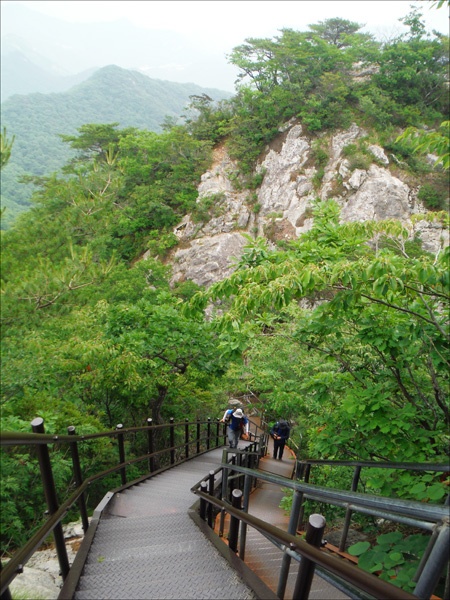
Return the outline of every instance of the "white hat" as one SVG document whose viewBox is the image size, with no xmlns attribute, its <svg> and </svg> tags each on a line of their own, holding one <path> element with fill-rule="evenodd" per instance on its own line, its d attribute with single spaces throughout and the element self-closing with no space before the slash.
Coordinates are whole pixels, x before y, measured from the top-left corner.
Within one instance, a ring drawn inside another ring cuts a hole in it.
<svg viewBox="0 0 450 600">
<path fill-rule="evenodd" d="M 234 411 L 233 416 L 237 418 L 243 418 L 243 413 L 241 409 L 238 409 Z"/>
</svg>

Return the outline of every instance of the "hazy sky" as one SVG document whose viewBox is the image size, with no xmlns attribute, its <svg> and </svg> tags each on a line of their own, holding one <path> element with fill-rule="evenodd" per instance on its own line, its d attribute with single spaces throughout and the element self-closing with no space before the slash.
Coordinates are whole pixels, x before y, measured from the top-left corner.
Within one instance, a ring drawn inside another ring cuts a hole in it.
<svg viewBox="0 0 450 600">
<path fill-rule="evenodd" d="M 143 47 L 140 60 L 147 61 L 143 65 L 136 60 L 131 64 L 125 62 L 127 52 L 120 47 L 120 36 L 111 44 L 103 43 L 101 48 L 91 51 L 90 64 L 83 64 L 83 69 L 114 63 L 122 67 L 144 69 L 150 77 L 182 82 L 194 82 L 203 86 L 233 91 L 238 69 L 230 64 L 227 57 L 235 47 L 251 37 L 274 38 L 284 27 L 306 32 L 309 25 L 331 18 L 338 17 L 366 25 L 361 31 L 368 31 L 381 41 L 390 39 L 406 30 L 399 20 L 410 12 L 412 6 L 420 7 L 428 31 L 436 30 L 448 35 L 448 8 L 435 9 L 431 0 L 352 0 L 348 1 L 330 0 L 163 0 L 65 0 L 61 1 L 23 0 L 0 0 L 2 8 L 10 4 L 22 4 L 33 10 L 64 21 L 82 23 L 128 20 L 135 26 L 145 30 L 166 30 L 182 34 L 189 47 L 184 46 L 185 51 L 173 58 L 157 63 L 156 53 L 146 52 Z M 56 52 L 50 58 L 57 63 L 64 58 Z M 191 50 L 195 49 L 197 59 L 192 59 Z M 80 50 L 78 60 L 82 58 Z"/>
<path fill-rule="evenodd" d="M 136 1 L 104 0 L 81 0 L 47 1 L 34 0 L 21 2 L 34 10 L 69 21 L 85 22 L 127 19 L 137 26 L 152 29 L 167 29 L 202 38 L 213 44 L 218 51 L 228 52 L 249 37 L 273 37 L 282 28 L 287 27 L 304 31 L 308 25 L 329 18 L 338 17 L 366 24 L 368 30 L 378 36 L 389 36 L 394 31 L 402 31 L 403 27 L 398 20 L 409 12 L 411 5 L 420 6 L 428 28 L 448 34 L 448 13 L 446 8 L 436 9 L 432 7 L 433 1 L 423 0 L 414 2 L 406 0 L 355 0 L 347 1 L 331 0 L 200 0 L 140 0 Z"/>
</svg>

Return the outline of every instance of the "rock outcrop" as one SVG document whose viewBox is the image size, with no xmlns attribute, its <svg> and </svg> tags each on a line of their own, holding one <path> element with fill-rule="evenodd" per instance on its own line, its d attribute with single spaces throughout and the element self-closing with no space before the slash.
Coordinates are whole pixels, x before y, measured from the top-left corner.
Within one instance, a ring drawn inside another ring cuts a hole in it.
<svg viewBox="0 0 450 600">
<path fill-rule="evenodd" d="M 335 199 L 341 207 L 342 222 L 373 220 L 396 219 L 406 224 L 412 235 L 419 233 L 426 251 L 435 252 L 448 243 L 448 231 L 443 231 L 441 227 L 424 219 L 412 222 L 411 215 L 427 213 L 417 196 L 418 189 L 412 189 L 391 170 L 390 159 L 379 145 L 368 145 L 364 158 L 367 164 L 356 168 L 350 159 L 345 156 L 344 148 L 350 144 L 354 145 L 368 134 L 354 123 L 348 130 L 327 137 L 323 136 L 314 140 L 305 134 L 300 123 L 292 121 L 281 128 L 278 136 L 266 150 L 257 167 L 256 172 L 262 181 L 256 191 L 238 189 L 233 183 L 237 176 L 237 166 L 222 147 L 215 149 L 212 168 L 203 175 L 198 191 L 198 204 L 209 200 L 209 216 L 201 222 L 195 222 L 190 214 L 174 229 L 181 242 L 171 257 L 173 272 L 172 284 L 190 279 L 201 286 L 208 286 L 226 277 L 233 271 L 235 263 L 240 257 L 247 240 L 243 234 L 266 237 L 271 242 L 294 239 L 312 226 L 311 203 L 316 199 Z M 317 165 L 317 144 L 326 158 L 326 164 Z"/>
<path fill-rule="evenodd" d="M 35 552 L 23 569 L 23 572 L 16 577 L 10 586 L 10 591 L 13 598 L 24 598 L 44 600 L 56 600 L 59 595 L 63 581 L 60 573 L 60 569 L 55 548 L 51 547 Z M 63 527 L 69 564 L 72 565 L 79 547 L 84 535 L 81 522 L 74 522 Z"/>
</svg>

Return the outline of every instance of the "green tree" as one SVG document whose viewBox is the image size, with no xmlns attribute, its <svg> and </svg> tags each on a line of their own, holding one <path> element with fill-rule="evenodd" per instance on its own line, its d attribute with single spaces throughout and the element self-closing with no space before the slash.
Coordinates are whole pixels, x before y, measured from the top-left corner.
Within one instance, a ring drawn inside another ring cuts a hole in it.
<svg viewBox="0 0 450 600">
<path fill-rule="evenodd" d="M 373 82 L 382 90 L 388 93 L 397 106 L 392 115 L 399 125 L 417 125 L 427 119 L 433 123 L 439 116 L 448 113 L 447 73 L 448 63 L 448 38 L 437 34 L 432 39 L 427 36 L 421 12 L 415 9 L 402 20 L 410 27 L 409 32 L 387 44 L 383 47 L 379 64 L 379 70 L 372 78 Z"/>
<path fill-rule="evenodd" d="M 194 297 L 190 306 L 202 309 L 206 302 L 222 300 L 225 313 L 216 320 L 223 337 L 223 348 L 233 352 L 245 348 L 246 372 L 252 373 L 252 355 L 256 335 L 263 335 L 268 349 L 263 356 L 269 361 L 278 336 L 287 344 L 302 347 L 296 391 L 291 395 L 301 422 L 308 423 L 309 456 L 331 458 L 397 460 L 434 460 L 445 455 L 450 419 L 447 394 L 448 384 L 449 296 L 448 249 L 442 250 L 436 257 L 424 253 L 418 259 L 405 253 L 406 231 L 397 222 L 378 222 L 339 224 L 339 208 L 329 201 L 317 204 L 313 228 L 285 251 L 275 251 L 256 267 L 237 270 L 231 277 Z M 313 309 L 302 308 L 301 300 L 311 302 Z M 255 391 L 265 388 L 255 379 Z M 380 243 L 391 239 L 391 249 Z M 232 344 L 233 339 L 240 340 L 236 349 Z M 271 390 L 270 397 L 275 398 L 277 393 Z M 375 242 L 375 251 L 368 245 Z"/>
<path fill-rule="evenodd" d="M 401 135 L 397 137 L 396 142 L 406 142 L 412 148 L 413 152 L 420 154 L 433 154 L 437 156 L 436 165 L 441 165 L 447 171 L 450 167 L 450 121 L 445 121 L 441 123 L 439 130 L 435 131 L 430 131 L 420 130 L 415 127 L 408 127 Z"/>
<path fill-rule="evenodd" d="M 309 25 L 310 30 L 323 39 L 339 48 L 346 48 L 349 44 L 349 38 L 359 31 L 364 25 L 339 18 L 331 18 L 324 21 L 320 21 L 316 24 Z M 372 36 L 366 35 L 367 39 Z"/>
<path fill-rule="evenodd" d="M 0 132 L 0 169 L 2 169 L 8 162 L 10 158 L 13 144 L 14 142 L 15 136 L 8 138 L 6 128 L 4 127 L 2 132 Z"/>
</svg>

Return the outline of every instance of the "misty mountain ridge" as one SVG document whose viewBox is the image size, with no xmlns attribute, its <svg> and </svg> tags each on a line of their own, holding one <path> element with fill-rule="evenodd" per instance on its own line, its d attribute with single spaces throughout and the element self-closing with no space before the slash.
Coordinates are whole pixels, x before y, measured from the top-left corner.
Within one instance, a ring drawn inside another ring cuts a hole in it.
<svg viewBox="0 0 450 600">
<path fill-rule="evenodd" d="M 58 67 L 50 63 L 48 68 L 40 66 L 35 62 L 29 59 L 27 55 L 18 50 L 10 52 L 2 62 L 1 83 L 1 100 L 2 102 L 17 94 L 48 93 L 55 93 L 67 91 L 72 87 L 88 79 L 97 69 L 95 68 L 84 71 L 74 75 L 62 75 Z"/>
<path fill-rule="evenodd" d="M 140 71 L 151 77 L 181 83 L 194 82 L 205 87 L 224 88 L 219 84 L 226 76 L 229 81 L 234 81 L 235 68 L 223 64 L 223 57 L 214 54 L 180 34 L 169 31 L 151 30 L 140 28 L 125 20 L 102 23 L 71 23 L 41 14 L 23 5 L 7 4 L 2 6 L 1 60 L 2 78 L 1 97 L 3 101 L 14 94 L 39 92 L 46 93 L 65 91 L 72 85 L 70 78 L 76 76 L 78 81 L 85 79 L 96 69 L 112 64 L 128 69 Z M 41 70 L 35 71 L 26 59 Z M 216 81 L 212 86 L 205 82 Z M 235 88 L 230 83 L 229 92 Z"/>
<path fill-rule="evenodd" d="M 62 142 L 59 135 L 75 135 L 78 128 L 87 123 L 119 123 L 119 127 L 132 127 L 145 129 L 159 133 L 166 117 L 180 118 L 190 101 L 189 96 L 206 94 L 216 101 L 231 97 L 230 93 L 189 83 L 181 83 L 152 79 L 137 71 L 124 69 L 115 65 L 110 65 L 97 70 L 87 79 L 63 92 L 46 94 L 38 93 L 12 96 L 2 103 L 2 127 L 6 127 L 9 136 L 15 136 L 14 150 L 7 168 L 2 171 L 2 206 L 8 207 L 4 222 L 7 228 L 19 212 L 28 208 L 32 190 L 26 185 L 19 183 L 19 179 L 25 175 L 43 176 L 59 170 L 74 154 L 69 145 Z"/>
</svg>

